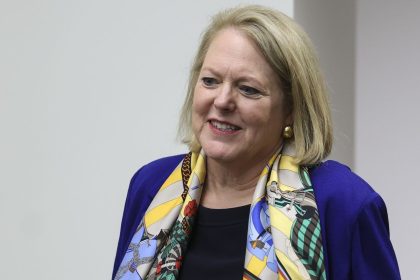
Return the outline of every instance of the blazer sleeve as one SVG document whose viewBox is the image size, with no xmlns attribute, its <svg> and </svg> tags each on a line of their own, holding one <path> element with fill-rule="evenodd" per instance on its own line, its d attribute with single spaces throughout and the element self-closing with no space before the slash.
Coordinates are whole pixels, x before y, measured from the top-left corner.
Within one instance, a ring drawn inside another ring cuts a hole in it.
<svg viewBox="0 0 420 280">
<path fill-rule="evenodd" d="M 120 233 L 117 249 L 116 255 L 115 257 L 112 278 L 113 279 L 119 266 L 122 259 L 125 253 L 125 249 L 127 245 L 130 240 L 128 240 L 132 226 L 132 224 L 135 219 L 136 212 L 132 210 L 134 202 L 135 194 L 135 183 L 137 178 L 143 167 L 135 173 L 130 181 L 124 208 L 122 220 L 121 222 Z"/>
<path fill-rule="evenodd" d="M 186 155 L 181 154 L 181 155 L 172 156 L 156 160 L 145 165 L 136 172 L 131 179 L 128 191 L 123 214 L 120 233 L 113 271 L 112 277 L 113 279 L 124 256 L 134 234 L 143 216 L 160 187 L 171 173 Z"/>
<path fill-rule="evenodd" d="M 387 211 L 385 204 L 381 197 L 376 194 L 366 200 L 359 212 L 352 235 L 352 264 L 351 268 L 352 272 L 352 279 L 388 280 L 401 279 L 396 258 L 390 239 Z"/>
</svg>

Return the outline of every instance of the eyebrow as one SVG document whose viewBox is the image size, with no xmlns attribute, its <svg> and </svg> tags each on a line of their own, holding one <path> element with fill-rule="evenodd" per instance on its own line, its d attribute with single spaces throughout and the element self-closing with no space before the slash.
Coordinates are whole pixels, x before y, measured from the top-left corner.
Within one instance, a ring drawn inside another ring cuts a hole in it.
<svg viewBox="0 0 420 280">
<path fill-rule="evenodd" d="M 220 76 L 221 74 L 216 70 L 210 67 L 206 66 L 207 67 L 202 67 L 200 71 L 200 72 L 204 71 L 208 71 L 216 75 Z"/>
</svg>

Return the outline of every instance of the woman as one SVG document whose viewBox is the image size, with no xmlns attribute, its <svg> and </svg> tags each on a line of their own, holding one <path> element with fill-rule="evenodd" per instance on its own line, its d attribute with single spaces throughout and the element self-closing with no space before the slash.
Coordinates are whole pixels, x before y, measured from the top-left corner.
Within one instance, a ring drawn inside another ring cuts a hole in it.
<svg viewBox="0 0 420 280">
<path fill-rule="evenodd" d="M 330 152 L 332 144 L 331 122 L 325 87 L 312 46 L 306 34 L 289 18 L 279 12 L 259 6 L 245 6 L 218 13 L 204 34 L 191 71 L 188 92 L 181 116 L 180 131 L 190 149 L 189 154 L 160 159 L 141 168 L 134 176 L 131 182 L 124 212 L 113 277 L 119 279 L 400 279 L 398 267 L 389 237 L 386 208 L 380 196 L 368 185 L 344 166 L 334 161 L 321 162 Z"/>
</svg>

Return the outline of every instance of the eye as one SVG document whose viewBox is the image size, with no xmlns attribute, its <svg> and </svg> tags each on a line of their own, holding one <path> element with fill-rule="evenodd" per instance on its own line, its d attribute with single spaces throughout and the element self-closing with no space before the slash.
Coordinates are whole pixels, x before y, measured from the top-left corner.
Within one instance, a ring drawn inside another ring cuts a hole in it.
<svg viewBox="0 0 420 280">
<path fill-rule="evenodd" d="M 217 85 L 218 81 L 214 78 L 210 77 L 204 77 L 201 79 L 204 86 L 207 87 L 215 87 L 213 86 Z"/>
<path fill-rule="evenodd" d="M 261 92 L 259 90 L 249 86 L 242 85 L 238 87 L 240 88 L 239 89 L 243 95 L 256 98 L 257 96 L 258 98 L 261 94 Z"/>
</svg>

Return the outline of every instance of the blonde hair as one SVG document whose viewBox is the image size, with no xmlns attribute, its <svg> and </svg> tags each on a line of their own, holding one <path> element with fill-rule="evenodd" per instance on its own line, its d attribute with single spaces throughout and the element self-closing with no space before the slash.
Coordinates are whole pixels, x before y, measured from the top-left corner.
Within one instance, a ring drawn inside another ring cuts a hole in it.
<svg viewBox="0 0 420 280">
<path fill-rule="evenodd" d="M 230 27 L 240 30 L 256 43 L 266 60 L 277 74 L 283 87 L 283 91 L 292 113 L 294 137 L 289 141 L 294 141 L 297 160 L 299 164 L 310 165 L 318 163 L 331 152 L 333 137 L 330 111 L 325 82 L 319 67 L 318 59 L 311 42 L 306 33 L 289 17 L 278 11 L 258 5 L 247 5 L 225 10 L 215 15 L 204 33 L 199 47 L 191 68 L 186 98 L 181 112 L 178 133 L 183 142 L 187 144 L 192 151 L 198 151 L 201 147 L 192 131 L 192 106 L 194 90 L 205 56 L 212 41 L 220 30 Z"/>
</svg>

